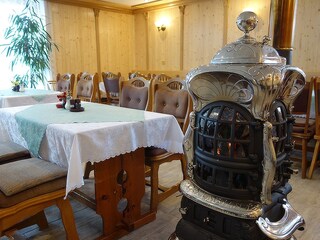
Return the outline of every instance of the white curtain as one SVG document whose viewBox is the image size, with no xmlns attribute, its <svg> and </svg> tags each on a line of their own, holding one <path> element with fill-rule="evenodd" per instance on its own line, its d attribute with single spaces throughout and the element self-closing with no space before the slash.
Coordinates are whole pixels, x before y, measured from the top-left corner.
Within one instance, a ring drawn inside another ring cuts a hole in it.
<svg viewBox="0 0 320 240">
<path fill-rule="evenodd" d="M 8 41 L 4 39 L 4 34 L 6 29 L 10 24 L 10 16 L 14 14 L 19 14 L 23 9 L 25 5 L 26 0 L 1 0 L 0 3 L 0 45 L 6 44 Z M 11 81 L 14 80 L 14 75 L 21 74 L 26 71 L 26 67 L 23 65 L 14 67 L 14 71 L 12 71 L 10 66 L 12 57 L 7 57 L 3 46 L 0 46 L 0 89 L 11 89 Z M 45 24 L 45 13 L 42 0 L 40 0 L 40 6 L 35 9 L 38 13 L 43 19 Z M 37 88 L 44 88 L 41 83 Z"/>
</svg>

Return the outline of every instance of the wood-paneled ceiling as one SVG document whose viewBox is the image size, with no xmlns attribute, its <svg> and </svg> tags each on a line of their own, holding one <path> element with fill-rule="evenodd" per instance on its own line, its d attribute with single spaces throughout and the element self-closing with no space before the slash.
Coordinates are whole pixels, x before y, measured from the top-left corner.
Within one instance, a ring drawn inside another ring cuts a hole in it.
<svg viewBox="0 0 320 240">
<path fill-rule="evenodd" d="M 93 8 L 97 9 L 113 11 L 129 13 L 134 13 L 146 11 L 153 10 L 161 8 L 174 6 L 187 4 L 196 1 L 203 1 L 201 0 L 151 0 L 147 1 L 143 0 L 47 0 L 47 1 L 77 6 Z"/>
</svg>

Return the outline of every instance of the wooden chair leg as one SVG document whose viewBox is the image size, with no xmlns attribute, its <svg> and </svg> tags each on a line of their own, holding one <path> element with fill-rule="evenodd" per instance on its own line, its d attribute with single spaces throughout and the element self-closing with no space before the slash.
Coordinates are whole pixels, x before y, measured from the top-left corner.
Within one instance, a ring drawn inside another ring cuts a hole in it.
<svg viewBox="0 0 320 240">
<path fill-rule="evenodd" d="M 308 174 L 308 178 L 311 179 L 315 168 L 315 166 L 317 162 L 319 152 L 320 140 L 317 140 L 316 143 L 314 150 L 314 151 L 311 164 L 309 170 Z"/>
<path fill-rule="evenodd" d="M 70 203 L 68 199 L 67 199 L 60 198 L 56 200 L 56 203 L 60 211 L 62 220 L 66 233 L 67 239 L 70 240 L 77 240 L 79 239 L 75 225 L 75 223 L 72 208 Z"/>
<path fill-rule="evenodd" d="M 37 225 L 38 225 L 40 230 L 44 230 L 44 229 L 48 228 L 48 222 L 44 211 L 39 212 L 37 215 L 39 216 L 35 219 L 37 220 Z"/>
<path fill-rule="evenodd" d="M 22 229 L 29 226 L 36 225 L 34 224 L 38 225 L 38 226 L 40 230 L 44 230 L 44 229 L 48 228 L 48 222 L 46 216 L 44 212 L 44 210 L 42 210 L 31 217 L 27 219 L 22 222 L 17 224 L 12 227 L 9 228 L 12 229 Z"/>
<path fill-rule="evenodd" d="M 188 175 L 187 174 L 187 164 L 185 156 L 183 155 L 180 160 L 181 164 L 181 168 L 183 175 L 183 180 L 187 179 Z"/>
<path fill-rule="evenodd" d="M 301 171 L 301 178 L 306 178 L 307 162 L 307 141 L 304 139 L 302 139 L 302 154 Z"/>
<path fill-rule="evenodd" d="M 150 207 L 150 211 L 157 211 L 158 201 L 158 193 L 159 177 L 158 179 L 159 165 L 156 163 L 152 163 L 151 170 L 151 194 Z"/>
<path fill-rule="evenodd" d="M 90 172 L 94 169 L 94 165 L 90 162 L 87 162 L 85 168 L 84 177 L 82 178 L 87 179 L 88 179 L 90 175 Z"/>
</svg>

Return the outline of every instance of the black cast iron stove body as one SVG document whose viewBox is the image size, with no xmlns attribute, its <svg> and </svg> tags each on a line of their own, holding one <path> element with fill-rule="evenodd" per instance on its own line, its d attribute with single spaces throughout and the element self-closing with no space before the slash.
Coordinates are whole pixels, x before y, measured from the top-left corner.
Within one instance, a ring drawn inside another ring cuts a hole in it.
<svg viewBox="0 0 320 240">
<path fill-rule="evenodd" d="M 288 239 L 293 238 L 293 232 L 304 227 L 304 220 L 291 206 L 287 199 L 287 195 L 291 192 L 291 187 L 288 181 L 295 170 L 291 169 L 290 153 L 292 149 L 291 131 L 294 120 L 291 114 L 292 104 L 304 86 L 305 82 L 305 74 L 298 68 L 286 65 L 285 59 L 279 56 L 276 50 L 268 45 L 268 38 L 264 38 L 263 42 L 258 42 L 247 34 L 258 24 L 255 14 L 251 12 L 244 12 L 237 19 L 238 28 L 246 33 L 244 37 L 226 46 L 218 52 L 209 65 L 199 67 L 188 73 L 187 80 L 188 90 L 194 101 L 194 110 L 190 116 L 190 124 L 184 140 L 184 149 L 188 162 L 188 172 L 190 179 L 183 181 L 180 186 L 183 196 L 180 210 L 182 217 L 177 226 L 175 233 L 169 238 L 182 240 L 241 239 L 255 240 L 268 239 Z"/>
</svg>

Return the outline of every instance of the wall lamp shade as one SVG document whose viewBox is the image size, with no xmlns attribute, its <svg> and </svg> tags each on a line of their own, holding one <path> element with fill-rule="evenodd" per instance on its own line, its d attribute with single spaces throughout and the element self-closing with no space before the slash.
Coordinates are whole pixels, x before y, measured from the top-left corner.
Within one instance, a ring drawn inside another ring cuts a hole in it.
<svg viewBox="0 0 320 240">
<path fill-rule="evenodd" d="M 165 31 L 166 30 L 166 26 L 163 24 L 158 26 L 157 27 L 158 31 Z"/>
<path fill-rule="evenodd" d="M 168 25 L 169 25 L 169 21 L 166 17 L 162 17 L 162 18 L 155 22 L 155 25 L 160 33 L 160 31 L 164 31 L 166 30 Z"/>
</svg>

